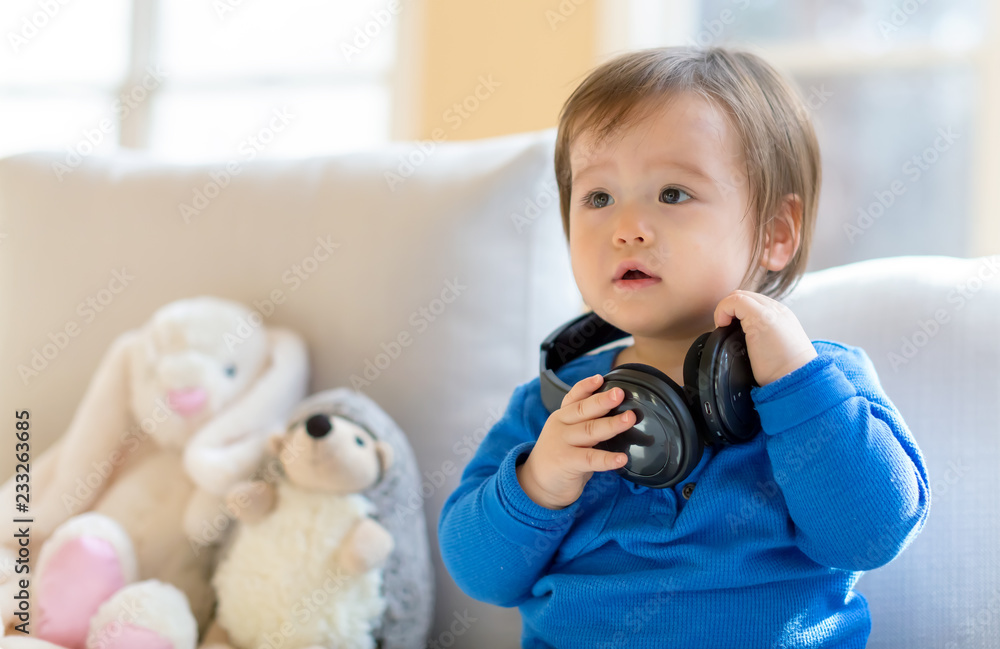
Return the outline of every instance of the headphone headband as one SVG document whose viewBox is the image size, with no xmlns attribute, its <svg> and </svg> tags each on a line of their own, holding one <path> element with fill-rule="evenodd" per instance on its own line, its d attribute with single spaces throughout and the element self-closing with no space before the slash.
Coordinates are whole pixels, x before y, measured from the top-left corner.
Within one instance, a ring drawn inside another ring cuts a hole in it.
<svg viewBox="0 0 1000 649">
<path fill-rule="evenodd" d="M 549 411 L 553 412 L 561 407 L 563 396 L 572 388 L 556 375 L 556 371 L 570 362 L 604 345 L 631 335 L 612 325 L 593 312 L 588 312 L 577 317 L 554 331 L 540 345 L 540 384 L 543 403 Z"/>
</svg>

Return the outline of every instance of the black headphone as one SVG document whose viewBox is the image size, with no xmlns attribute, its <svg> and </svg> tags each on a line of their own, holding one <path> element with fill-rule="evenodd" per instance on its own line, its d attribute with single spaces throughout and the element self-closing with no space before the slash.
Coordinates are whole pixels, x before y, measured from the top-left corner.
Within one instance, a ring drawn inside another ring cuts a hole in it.
<svg viewBox="0 0 1000 649">
<path fill-rule="evenodd" d="M 596 445 L 599 449 L 627 454 L 629 461 L 615 472 L 632 482 L 654 488 L 670 487 L 684 480 L 699 463 L 705 446 L 721 447 L 750 441 L 761 429 L 759 416 L 753 405 L 749 389 L 756 386 L 746 348 L 745 335 L 737 319 L 729 324 L 698 336 L 686 355 L 683 370 L 684 388 L 655 367 L 639 363 L 627 363 L 611 369 L 597 393 L 619 386 L 624 392 L 623 401 L 605 416 L 612 417 L 629 410 L 635 411 L 636 420 L 632 428 Z M 557 328 L 541 343 L 540 380 L 542 400 L 549 413 L 558 410 L 571 387 L 556 376 L 555 370 L 595 349 L 629 335 L 590 311 Z"/>
</svg>

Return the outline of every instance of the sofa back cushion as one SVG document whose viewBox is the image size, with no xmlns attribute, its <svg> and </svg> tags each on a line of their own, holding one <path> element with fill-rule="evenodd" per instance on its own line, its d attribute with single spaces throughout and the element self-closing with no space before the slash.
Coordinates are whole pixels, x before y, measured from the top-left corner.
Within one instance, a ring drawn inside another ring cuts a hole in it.
<svg viewBox="0 0 1000 649">
<path fill-rule="evenodd" d="M 886 565 L 863 575 L 855 588 L 867 598 L 873 621 L 869 649 L 902 649 L 910 647 L 995 647 L 1000 629 L 1000 397 L 1000 346 L 996 334 L 1000 323 L 1000 255 L 970 259 L 922 256 L 870 260 L 808 274 L 787 301 L 812 339 L 827 338 L 863 347 L 874 364 L 885 392 L 901 412 L 924 457 L 931 489 L 931 508 L 923 530 L 903 553 Z"/>
<path fill-rule="evenodd" d="M 312 371 L 310 393 L 343 386 L 357 388 L 376 401 L 408 435 L 423 473 L 421 491 L 410 500 L 424 507 L 436 571 L 437 612 L 433 638 L 460 628 L 463 646 L 487 647 L 491 637 L 519 637 L 518 613 L 475 602 L 460 592 L 442 566 L 436 543 L 437 514 L 479 441 L 502 412 L 515 386 L 537 374 L 539 344 L 554 327 L 579 313 L 581 302 L 572 277 L 559 217 L 553 162 L 554 129 L 474 142 L 404 143 L 362 153 L 289 161 L 234 160 L 216 165 L 176 166 L 134 155 L 86 158 L 76 167 L 60 168 L 64 154 L 27 154 L 0 161 L 0 356 L 0 399 L 4 412 L 30 409 L 33 423 L 32 453 L 36 458 L 65 430 L 101 356 L 118 333 L 142 325 L 158 306 L 182 297 L 209 294 L 238 300 L 257 309 L 265 323 L 290 327 L 302 334 L 308 344 Z M 0 478 L 13 472 L 13 455 L 0 452 Z M 474 619 L 467 629 L 455 621 Z"/>
</svg>

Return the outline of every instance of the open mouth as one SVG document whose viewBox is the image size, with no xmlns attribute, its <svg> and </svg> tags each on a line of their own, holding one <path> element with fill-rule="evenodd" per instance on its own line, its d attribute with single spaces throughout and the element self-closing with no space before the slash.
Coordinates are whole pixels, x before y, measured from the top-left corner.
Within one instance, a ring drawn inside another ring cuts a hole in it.
<svg viewBox="0 0 1000 649">
<path fill-rule="evenodd" d="M 614 281 L 614 286 L 622 289 L 631 290 L 635 290 L 644 288 L 660 283 L 662 278 L 652 277 L 642 271 L 636 270 L 631 270 L 623 274 L 621 278 Z"/>
<path fill-rule="evenodd" d="M 639 289 L 654 285 L 660 282 L 661 278 L 654 276 L 649 268 L 639 259 L 636 258 L 632 259 L 625 259 L 621 261 L 615 271 L 613 282 L 614 286 L 620 289 L 627 290 L 632 290 Z"/>
</svg>

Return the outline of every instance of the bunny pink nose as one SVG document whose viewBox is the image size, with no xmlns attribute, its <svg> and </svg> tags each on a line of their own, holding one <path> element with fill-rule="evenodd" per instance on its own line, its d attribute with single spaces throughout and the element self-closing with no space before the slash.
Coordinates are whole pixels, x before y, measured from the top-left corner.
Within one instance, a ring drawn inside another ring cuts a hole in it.
<svg viewBox="0 0 1000 649">
<path fill-rule="evenodd" d="M 202 388 L 191 388 L 180 390 L 172 390 L 168 392 L 167 399 L 170 408 L 183 416 L 188 417 L 198 412 L 204 405 L 207 399 L 207 392 Z"/>
</svg>

